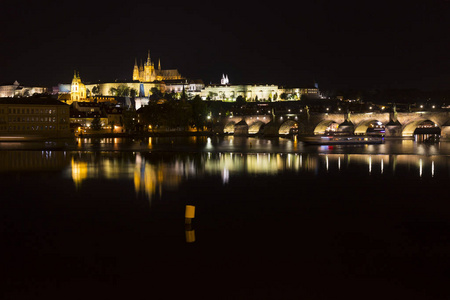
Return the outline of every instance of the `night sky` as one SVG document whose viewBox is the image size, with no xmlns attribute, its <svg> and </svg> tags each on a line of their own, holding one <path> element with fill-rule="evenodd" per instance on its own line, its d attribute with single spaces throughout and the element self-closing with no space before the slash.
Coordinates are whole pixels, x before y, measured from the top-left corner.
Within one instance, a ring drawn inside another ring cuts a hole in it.
<svg viewBox="0 0 450 300">
<path fill-rule="evenodd" d="M 255 2 L 252 8 L 245 2 L 226 1 L 218 2 L 185 1 L 182 5 L 175 1 L 115 2 L 97 3 L 93 1 L 71 1 L 64 4 L 53 1 L 27 1 L 2 3 L 0 62 L 0 83 L 9 83 L 18 80 L 21 84 L 53 86 L 71 81 L 75 68 L 84 82 L 131 79 L 135 58 L 145 60 L 149 49 L 154 63 L 161 59 L 162 69 L 177 68 L 183 76 L 194 79 L 203 79 L 205 83 L 218 83 L 223 73 L 228 74 L 232 84 L 257 83 L 297 86 L 312 85 L 315 80 L 322 89 L 351 88 L 397 88 L 450 89 L 450 34 L 450 1 L 439 0 L 399 2 L 367 1 L 319 1 L 288 1 Z"/>
</svg>

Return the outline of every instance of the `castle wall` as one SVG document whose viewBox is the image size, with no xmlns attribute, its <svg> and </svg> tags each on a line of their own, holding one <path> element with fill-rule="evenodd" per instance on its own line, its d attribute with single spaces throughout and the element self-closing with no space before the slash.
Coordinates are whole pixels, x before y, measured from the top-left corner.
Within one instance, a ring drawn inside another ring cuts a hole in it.
<svg viewBox="0 0 450 300">
<path fill-rule="evenodd" d="M 129 89 L 134 89 L 139 93 L 141 83 L 142 85 L 143 83 L 144 87 L 145 96 L 149 98 L 151 88 L 155 87 L 159 89 L 160 89 L 160 84 L 158 83 L 147 83 L 131 82 L 125 83 L 116 82 L 112 83 L 108 83 L 88 84 L 86 86 L 91 92 L 94 86 L 99 86 L 99 94 L 103 95 L 112 96 L 110 92 L 111 87 L 112 88 L 116 88 L 116 89 L 121 85 L 125 85 L 127 86 L 131 88 Z"/>
</svg>

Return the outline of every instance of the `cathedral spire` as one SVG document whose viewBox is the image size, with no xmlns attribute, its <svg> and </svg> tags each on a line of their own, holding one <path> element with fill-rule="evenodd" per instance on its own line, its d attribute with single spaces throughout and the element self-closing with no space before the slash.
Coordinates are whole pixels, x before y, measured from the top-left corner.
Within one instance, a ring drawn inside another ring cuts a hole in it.
<svg viewBox="0 0 450 300">
<path fill-rule="evenodd" d="M 147 65 L 151 65 L 150 52 L 150 50 L 148 50 L 148 54 Z"/>
<path fill-rule="evenodd" d="M 161 70 L 160 58 L 159 60 L 158 58 L 158 70 Z"/>
</svg>

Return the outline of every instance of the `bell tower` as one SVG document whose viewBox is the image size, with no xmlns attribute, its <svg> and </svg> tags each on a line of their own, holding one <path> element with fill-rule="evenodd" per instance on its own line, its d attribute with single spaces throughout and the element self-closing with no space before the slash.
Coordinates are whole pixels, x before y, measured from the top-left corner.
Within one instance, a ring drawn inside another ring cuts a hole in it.
<svg viewBox="0 0 450 300">
<path fill-rule="evenodd" d="M 138 69 L 137 59 L 135 59 L 135 63 L 133 71 L 133 81 L 138 81 L 139 79 L 139 67 Z"/>
</svg>

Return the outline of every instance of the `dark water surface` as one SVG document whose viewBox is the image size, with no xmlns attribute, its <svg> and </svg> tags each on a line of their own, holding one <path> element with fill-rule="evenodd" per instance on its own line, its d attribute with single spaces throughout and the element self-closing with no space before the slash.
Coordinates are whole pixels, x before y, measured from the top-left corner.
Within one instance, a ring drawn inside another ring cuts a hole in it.
<svg viewBox="0 0 450 300">
<path fill-rule="evenodd" d="M 0 145 L 0 174 L 1 262 L 3 299 L 170 299 L 174 298 L 209 299 L 448 299 L 448 281 L 450 274 L 450 143 L 424 144 L 409 140 L 388 141 L 382 145 L 358 146 L 307 146 L 290 139 L 262 140 L 230 138 L 157 139 L 137 141 L 115 140 L 83 140 L 62 150 L 36 144 Z M 184 213 L 185 205 L 196 205 L 196 216 L 190 225 L 185 225 Z"/>
</svg>

